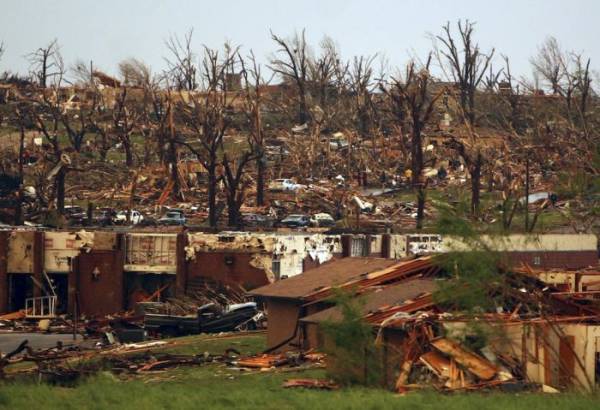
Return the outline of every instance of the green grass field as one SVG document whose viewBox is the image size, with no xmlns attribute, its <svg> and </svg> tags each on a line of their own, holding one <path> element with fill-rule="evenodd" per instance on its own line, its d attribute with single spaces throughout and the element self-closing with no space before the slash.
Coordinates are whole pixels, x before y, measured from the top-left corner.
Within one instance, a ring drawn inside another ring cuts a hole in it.
<svg viewBox="0 0 600 410">
<path fill-rule="evenodd" d="M 109 408 L 144 409 L 193 409 L 388 409 L 477 409 L 588 409 L 599 408 L 600 398 L 596 396 L 569 394 L 547 395 L 529 393 L 513 394 L 504 393 L 444 395 L 431 391 L 412 393 L 402 396 L 380 389 L 357 387 L 348 387 L 335 391 L 295 390 L 285 389 L 280 386 L 285 379 L 302 377 L 311 378 L 327 377 L 324 370 L 253 372 L 242 372 L 228 369 L 222 365 L 215 364 L 201 367 L 180 368 L 122 380 L 106 371 L 79 383 L 76 387 L 58 387 L 32 382 L 5 382 L 0 385 L 0 408 L 13 409 L 105 409 Z M 182 338 L 179 344 L 164 349 L 171 352 L 200 354 L 206 351 L 218 354 L 230 346 L 246 354 L 258 352 L 264 349 L 264 335 L 251 335 L 217 340 L 206 336 Z"/>
</svg>

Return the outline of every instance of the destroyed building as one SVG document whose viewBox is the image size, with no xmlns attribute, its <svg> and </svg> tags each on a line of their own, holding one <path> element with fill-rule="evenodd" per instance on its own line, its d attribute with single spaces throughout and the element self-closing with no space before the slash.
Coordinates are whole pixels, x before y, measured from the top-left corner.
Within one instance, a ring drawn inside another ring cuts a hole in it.
<svg viewBox="0 0 600 410">
<path fill-rule="evenodd" d="M 44 231 L 20 228 L 0 232 L 0 312 L 14 311 L 26 308 L 26 304 L 43 297 L 46 304 L 53 300 L 55 313 L 74 312 L 77 305 L 79 314 L 99 316 L 120 311 L 132 306 L 135 302 L 162 289 L 165 296 L 184 295 L 206 282 L 240 286 L 248 291 L 285 278 L 293 278 L 328 261 L 351 257 L 372 257 L 396 260 L 411 256 L 445 252 L 457 246 L 457 241 L 437 235 L 403 234 L 332 234 L 293 232 L 252 233 L 242 232 L 203 233 L 165 232 L 134 232 L 120 233 L 109 231 Z M 592 290 L 596 286 L 594 273 L 583 274 L 583 269 L 597 265 L 597 241 L 595 235 L 536 235 L 527 239 L 516 234 L 498 245 L 515 265 L 527 264 L 532 269 L 558 269 L 568 273 L 553 273 L 557 286 L 559 281 L 571 284 L 567 289 Z"/>
<path fill-rule="evenodd" d="M 432 263 L 430 257 L 402 261 L 392 261 L 375 258 L 351 258 L 329 262 L 300 276 L 254 290 L 252 294 L 265 301 L 268 313 L 267 345 L 270 350 L 323 350 L 332 342 L 322 328 L 345 319 L 342 307 L 336 305 L 334 296 L 339 288 L 354 296 L 357 308 L 363 318 L 373 329 L 373 336 L 383 351 L 382 384 L 401 392 L 426 386 L 449 390 L 475 389 L 508 384 L 516 385 L 539 384 L 549 391 L 568 389 L 593 390 L 600 382 L 600 348 L 598 344 L 599 308 L 593 302 L 594 292 L 564 292 L 539 280 L 536 275 L 504 271 L 508 286 L 503 304 L 490 311 L 467 312 L 454 309 L 434 294 L 441 288 L 439 284 L 448 281 Z M 485 344 L 478 347 L 476 339 Z M 370 363 L 365 356 L 364 367 Z M 490 290 L 498 285 L 490 283 Z"/>
</svg>

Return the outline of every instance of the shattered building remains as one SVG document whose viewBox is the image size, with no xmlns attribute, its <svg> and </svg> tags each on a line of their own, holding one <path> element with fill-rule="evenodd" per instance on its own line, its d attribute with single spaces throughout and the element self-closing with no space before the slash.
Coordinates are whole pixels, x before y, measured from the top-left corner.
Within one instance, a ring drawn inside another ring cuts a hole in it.
<svg viewBox="0 0 600 410">
<path fill-rule="evenodd" d="M 0 312 L 14 311 L 25 308 L 27 303 L 53 300 L 56 313 L 74 312 L 76 306 L 80 315 L 99 316 L 120 311 L 132 306 L 139 297 L 152 294 L 161 288 L 166 295 L 183 295 L 203 283 L 232 284 L 250 290 L 287 278 L 291 278 L 331 260 L 353 257 L 382 258 L 390 263 L 409 256 L 443 252 L 454 242 L 436 235 L 364 234 L 334 234 L 291 232 L 258 233 L 224 232 L 216 234 L 195 232 L 132 232 L 122 233 L 110 231 L 49 231 L 17 229 L 0 231 Z M 503 247 L 515 262 L 525 262 L 533 269 L 583 269 L 597 264 L 596 250 L 597 242 L 595 235 L 540 235 L 526 241 L 518 235 Z M 593 274 L 579 273 L 569 289 L 593 289 Z"/>
<path fill-rule="evenodd" d="M 372 326 L 375 343 L 381 348 L 382 374 L 382 384 L 401 392 L 427 385 L 437 389 L 454 390 L 475 389 L 502 385 L 525 386 L 529 383 L 543 385 L 546 392 L 567 389 L 593 390 L 600 382 L 599 308 L 591 302 L 597 292 L 566 292 L 544 282 L 539 273 L 526 267 L 505 272 L 509 284 L 504 299 L 505 304 L 488 311 L 467 312 L 453 309 L 434 294 L 446 280 L 429 256 L 401 261 L 393 261 L 377 258 L 350 258 L 329 262 L 299 276 L 254 290 L 252 294 L 265 302 L 269 319 L 267 335 L 268 349 L 272 351 L 325 349 L 333 343 L 323 327 L 344 320 L 343 308 L 332 299 L 336 289 L 344 289 L 351 294 L 364 321 Z M 586 275 L 600 274 L 597 268 L 583 271 Z M 371 362 L 364 357 L 364 366 Z"/>
</svg>

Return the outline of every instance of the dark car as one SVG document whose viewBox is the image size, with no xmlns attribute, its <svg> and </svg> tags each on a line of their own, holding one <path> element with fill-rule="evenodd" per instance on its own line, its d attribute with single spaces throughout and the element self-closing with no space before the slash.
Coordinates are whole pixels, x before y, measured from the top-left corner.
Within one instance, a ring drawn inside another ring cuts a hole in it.
<svg viewBox="0 0 600 410">
<path fill-rule="evenodd" d="M 263 215 L 252 213 L 242 214 L 243 225 L 249 227 L 273 227 L 273 221 L 270 217 Z"/>
<path fill-rule="evenodd" d="M 309 216 L 300 214 L 292 214 L 283 219 L 280 223 L 283 226 L 292 228 L 299 227 L 306 227 L 310 225 L 310 220 Z"/>
<path fill-rule="evenodd" d="M 83 225 L 87 217 L 86 213 L 82 207 L 78 206 L 64 206 L 64 215 L 68 221 L 69 225 Z"/>
<path fill-rule="evenodd" d="M 111 208 L 100 208 L 95 214 L 93 219 L 95 224 L 101 226 L 106 226 L 113 225 L 113 221 L 116 216 L 116 211 Z"/>
<path fill-rule="evenodd" d="M 161 225 L 185 225 L 186 223 L 186 219 L 182 212 L 176 211 L 168 211 L 165 215 L 158 220 L 158 224 Z"/>
<path fill-rule="evenodd" d="M 180 336 L 189 334 L 208 333 L 215 333 L 255 328 L 262 315 L 258 310 L 255 302 L 249 302 L 245 303 L 232 305 L 223 308 L 213 303 L 206 304 L 198 309 L 195 315 L 178 316 L 174 315 L 158 314 L 145 314 L 144 319 L 144 326 L 147 331 L 159 333 L 163 335 Z"/>
</svg>

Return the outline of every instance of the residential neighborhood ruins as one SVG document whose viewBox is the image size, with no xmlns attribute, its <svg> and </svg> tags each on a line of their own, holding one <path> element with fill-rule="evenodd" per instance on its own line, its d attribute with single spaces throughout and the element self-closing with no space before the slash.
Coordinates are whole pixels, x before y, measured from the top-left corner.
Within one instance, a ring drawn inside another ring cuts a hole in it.
<svg viewBox="0 0 600 410">
<path fill-rule="evenodd" d="M 27 54 L 30 74 L 7 72 L 0 76 L 0 384 L 24 377 L 64 385 L 104 370 L 134 376 L 173 368 L 220 366 L 242 372 L 326 369 L 327 378 L 288 379 L 282 387 L 335 390 L 355 383 L 405 393 L 429 389 L 445 392 L 595 392 L 600 387 L 600 103 L 594 70 L 587 55 L 564 48 L 550 36 L 530 57 L 535 80 L 513 74 L 508 56 L 478 47 L 476 25 L 466 20 L 444 24 L 432 38 L 431 52 L 400 67 L 389 67 L 380 54 L 344 58 L 334 40 L 326 36 L 318 45 L 308 44 L 304 30 L 287 37 L 271 31 L 273 53 L 264 61 L 249 48 L 227 43 L 220 49 L 195 46 L 193 31 L 165 39 L 166 70 L 159 72 L 135 57 L 121 61 L 114 73 L 83 60 L 66 64 L 57 39 Z M 186 336 L 207 334 L 223 342 L 239 334 L 264 336 L 266 350 L 245 356 L 231 346 L 222 354 L 175 355 L 151 349 L 178 343 Z M 53 335 L 71 343 L 35 345 L 36 339 Z"/>
</svg>

